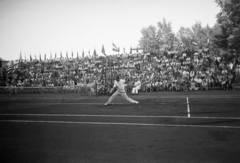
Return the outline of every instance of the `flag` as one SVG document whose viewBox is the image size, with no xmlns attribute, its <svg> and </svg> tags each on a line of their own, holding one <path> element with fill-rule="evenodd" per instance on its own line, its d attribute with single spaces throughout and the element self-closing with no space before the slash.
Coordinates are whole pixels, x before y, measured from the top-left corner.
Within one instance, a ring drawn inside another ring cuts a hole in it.
<svg viewBox="0 0 240 163">
<path fill-rule="evenodd" d="M 97 56 L 95 48 L 94 49 L 93 55 L 96 57 Z"/>
<path fill-rule="evenodd" d="M 41 54 L 39 52 L 39 59 L 41 62 Z"/>
<path fill-rule="evenodd" d="M 79 55 L 77 51 L 77 59 L 79 59 Z"/>
<path fill-rule="evenodd" d="M 68 52 L 66 52 L 66 57 L 68 60 Z"/>
<path fill-rule="evenodd" d="M 55 60 L 57 57 L 57 55 L 55 51 Z"/>
<path fill-rule="evenodd" d="M 124 54 L 125 52 L 125 47 L 124 45 L 123 52 Z"/>
<path fill-rule="evenodd" d="M 62 52 L 60 52 L 60 59 L 62 59 Z"/>
<path fill-rule="evenodd" d="M 32 61 L 32 57 L 30 53 L 30 61 Z"/>
<path fill-rule="evenodd" d="M 14 71 L 13 65 L 13 61 L 10 61 L 10 66 L 5 70 L 8 72 L 12 71 L 13 69 Z"/>
<path fill-rule="evenodd" d="M 20 50 L 19 62 L 22 61 L 22 55 Z"/>
<path fill-rule="evenodd" d="M 112 44 L 112 51 L 119 52 L 119 48 L 113 43 Z"/>
<path fill-rule="evenodd" d="M 130 49 L 130 54 L 132 54 L 132 46 Z"/>
<path fill-rule="evenodd" d="M 195 46 L 197 46 L 199 45 L 195 42 L 193 42 L 191 43 Z"/>
<path fill-rule="evenodd" d="M 72 52 L 72 59 L 73 57 L 73 50 Z"/>
<path fill-rule="evenodd" d="M 101 51 L 106 57 L 105 49 L 104 48 L 104 44 L 102 47 L 102 51 Z"/>
<path fill-rule="evenodd" d="M 50 54 L 50 59 L 52 59 L 52 51 Z"/>
<path fill-rule="evenodd" d="M 211 45 L 210 44 L 210 39 L 208 37 L 207 42 L 207 46 Z"/>
<path fill-rule="evenodd" d="M 84 51 L 82 51 L 82 58 L 84 58 Z"/>
</svg>

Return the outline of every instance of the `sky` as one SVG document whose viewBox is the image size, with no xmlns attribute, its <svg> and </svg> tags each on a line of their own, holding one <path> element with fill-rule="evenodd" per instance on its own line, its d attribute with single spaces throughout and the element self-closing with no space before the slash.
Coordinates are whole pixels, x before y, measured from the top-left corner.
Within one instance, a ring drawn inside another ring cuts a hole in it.
<svg viewBox="0 0 240 163">
<path fill-rule="evenodd" d="M 107 54 L 115 54 L 112 50 L 112 43 L 119 47 L 122 54 L 124 46 L 128 54 L 130 47 L 137 48 L 141 35 L 142 29 L 151 25 L 157 26 L 157 22 L 161 22 L 163 18 L 172 23 L 172 28 L 175 33 L 182 27 L 190 27 L 198 21 L 204 26 L 208 24 L 211 28 L 216 22 L 216 16 L 220 9 L 215 2 L 215 0 L 0 0 L 0 57 L 6 60 L 18 60 L 21 52 L 22 58 L 29 59 L 30 55 L 34 58 L 41 56 L 42 59 L 45 53 L 48 59 L 51 53 L 54 58 L 56 52 L 58 58 L 61 51 L 64 57 L 68 52 L 68 56 L 74 55 L 75 58 L 78 53 L 81 57 L 83 50 L 85 55 L 92 55 L 95 48 L 98 55 L 103 55 L 101 51 L 103 45 Z"/>
</svg>

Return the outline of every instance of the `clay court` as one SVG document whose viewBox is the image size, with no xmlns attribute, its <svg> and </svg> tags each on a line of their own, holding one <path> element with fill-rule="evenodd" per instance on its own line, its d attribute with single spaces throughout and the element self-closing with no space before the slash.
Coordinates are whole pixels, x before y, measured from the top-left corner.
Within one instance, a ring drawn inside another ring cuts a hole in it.
<svg viewBox="0 0 240 163">
<path fill-rule="evenodd" d="M 0 94 L 0 128 L 1 126 L 0 138 L 1 160 L 12 163 L 17 162 L 51 163 L 55 162 L 64 163 L 97 163 L 95 162 L 110 163 L 116 162 L 123 163 L 144 163 L 175 162 L 179 163 L 226 162 L 240 162 L 240 157 L 239 153 L 240 145 L 240 141 L 239 137 L 240 133 L 240 91 L 197 91 L 193 92 L 164 92 L 142 93 L 138 95 L 129 95 L 129 97 L 139 101 L 139 104 L 130 104 L 119 96 L 112 105 L 104 106 L 104 103 L 108 100 L 109 96 L 80 96 L 77 94 L 56 94 L 52 93 L 44 94 L 35 94 L 25 93 L 14 95 Z"/>
</svg>

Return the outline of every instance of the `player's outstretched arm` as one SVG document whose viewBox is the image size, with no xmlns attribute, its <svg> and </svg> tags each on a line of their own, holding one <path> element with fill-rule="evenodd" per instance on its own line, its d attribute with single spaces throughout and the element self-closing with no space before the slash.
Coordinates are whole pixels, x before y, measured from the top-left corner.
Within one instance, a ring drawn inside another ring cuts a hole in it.
<svg viewBox="0 0 240 163">
<path fill-rule="evenodd" d="M 111 94 L 115 88 L 114 86 L 112 89 L 111 87 L 110 94 Z"/>
</svg>

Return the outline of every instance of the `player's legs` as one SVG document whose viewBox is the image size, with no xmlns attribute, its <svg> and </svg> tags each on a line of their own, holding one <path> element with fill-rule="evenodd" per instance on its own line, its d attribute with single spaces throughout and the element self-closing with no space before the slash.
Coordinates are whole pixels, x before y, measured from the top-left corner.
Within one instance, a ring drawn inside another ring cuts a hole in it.
<svg viewBox="0 0 240 163">
<path fill-rule="evenodd" d="M 136 88 L 135 93 L 138 94 L 138 90 L 140 89 Z"/>
<path fill-rule="evenodd" d="M 140 89 L 140 86 L 136 87 L 136 94 L 138 94 Z"/>
<path fill-rule="evenodd" d="M 138 101 L 136 101 L 128 97 L 126 93 L 124 92 L 125 93 L 120 93 L 122 97 L 131 103 L 138 103 Z"/>
<path fill-rule="evenodd" d="M 132 87 L 132 92 L 133 94 L 136 93 L 136 87 L 134 87 L 133 89 Z"/>
<path fill-rule="evenodd" d="M 114 100 L 116 96 L 120 94 L 119 93 L 117 90 L 109 99 L 107 102 L 106 104 L 105 102 L 105 105 L 110 104 L 113 100 L 113 98 Z"/>
</svg>

